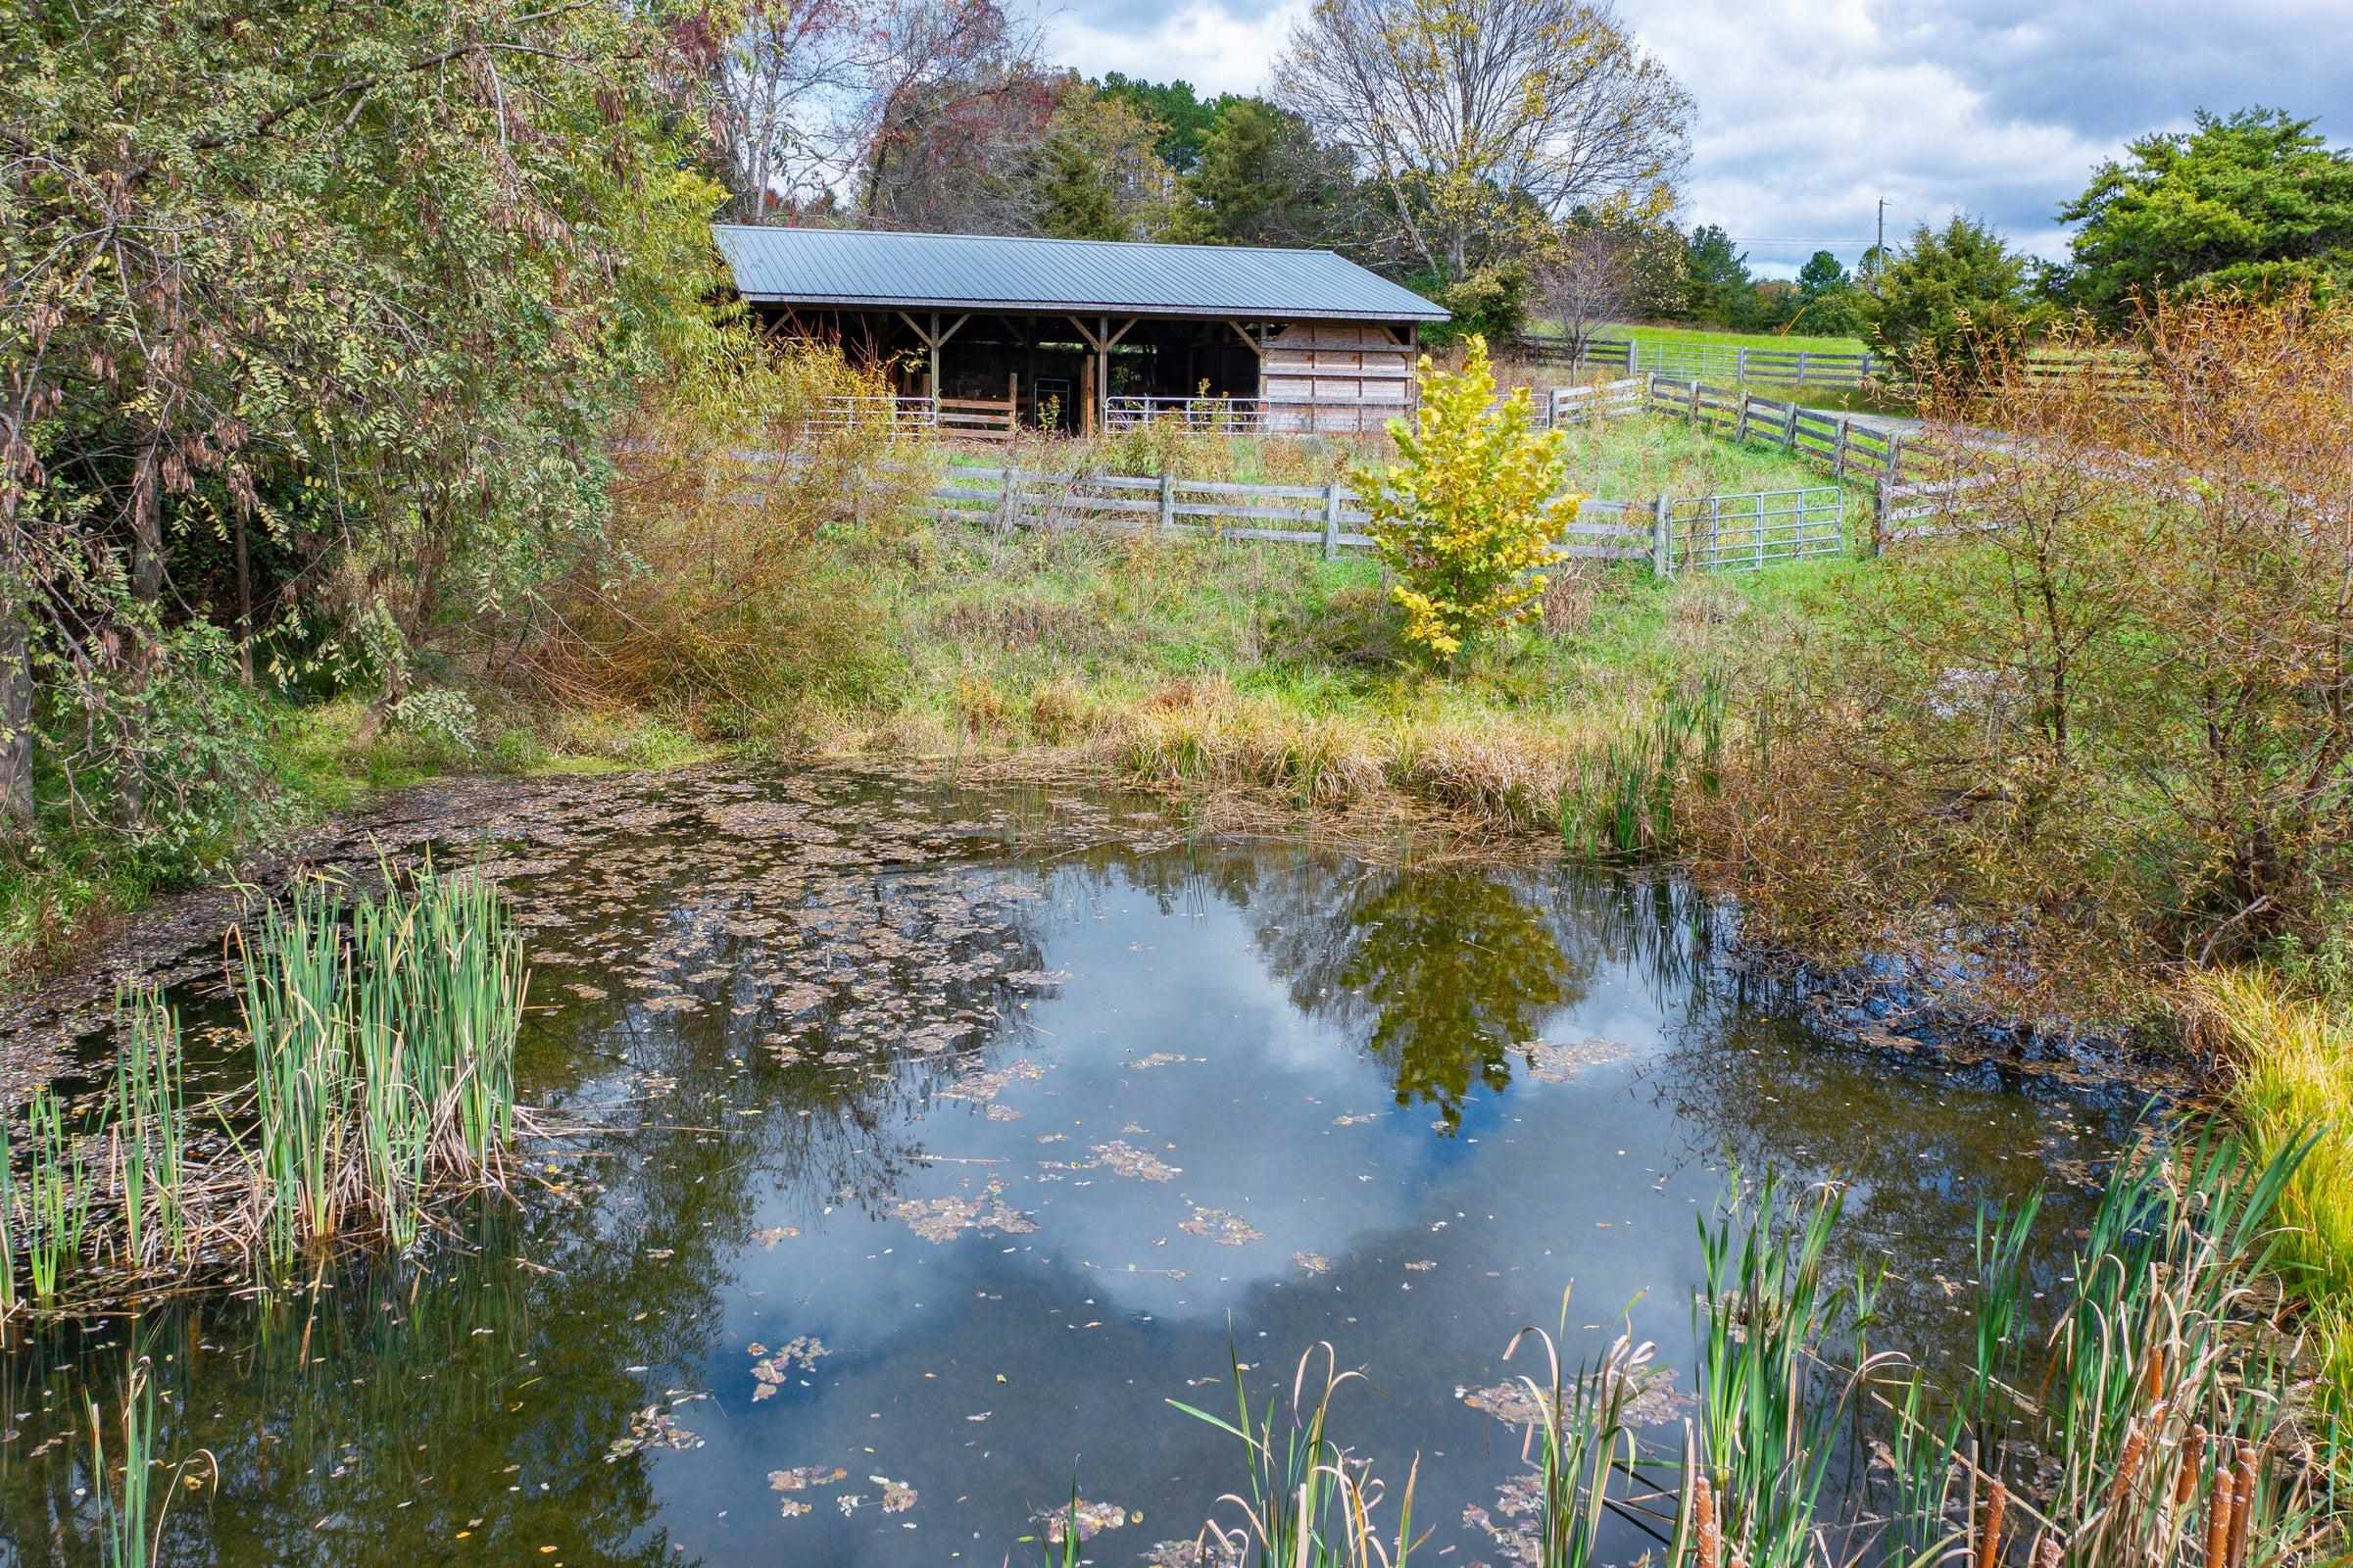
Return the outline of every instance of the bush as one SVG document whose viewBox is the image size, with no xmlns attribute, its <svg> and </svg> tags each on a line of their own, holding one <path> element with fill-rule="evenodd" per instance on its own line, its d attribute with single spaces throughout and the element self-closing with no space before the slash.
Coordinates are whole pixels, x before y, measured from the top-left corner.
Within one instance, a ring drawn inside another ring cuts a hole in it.
<svg viewBox="0 0 2353 1568">
<path fill-rule="evenodd" d="M 915 498 L 932 485 L 936 457 L 880 423 L 837 429 L 820 417 L 831 398 L 886 393 L 878 375 L 854 369 L 835 351 L 807 344 L 770 344 L 747 338 L 716 364 L 640 411 L 621 433 L 607 547 L 548 594 L 557 612 L 517 668 L 538 695 L 561 707 L 656 711 L 707 735 L 740 738 L 791 727 L 829 706 L 884 702 L 893 669 L 870 574 L 857 569 L 861 547 L 892 548 Z"/>
<path fill-rule="evenodd" d="M 1963 503 L 1875 571 L 1817 599 L 1800 642 L 1750 704 L 1745 784 L 1712 839 L 1763 908 L 1808 942 L 1975 949 L 2032 988 L 2089 981 L 2128 1005 L 2149 965 L 2293 957 L 2328 968 L 2353 886 L 2353 307 L 2204 300 L 2161 304 L 2144 324 L 2145 379 L 2036 376 L 2023 362 L 1998 358 L 1989 385 L 1965 375 L 1931 383 L 1931 405 Z M 1984 427 L 2031 433 L 1996 442 L 1971 438 Z"/>
<path fill-rule="evenodd" d="M 1519 619 L 1541 600 L 1546 579 L 1537 568 L 1549 559 L 1551 544 L 1576 514 L 1581 497 L 1560 494 L 1564 478 L 1561 433 L 1534 431 L 1528 389 L 1516 388 L 1497 407 L 1486 341 L 1474 336 L 1462 370 L 1437 373 L 1426 356 L 1419 362 L 1422 401 L 1411 428 L 1392 422 L 1400 457 L 1385 469 L 1359 468 L 1350 474 L 1350 488 L 1371 516 L 1369 530 L 1385 563 L 1399 576 L 1392 594 L 1407 614 L 1407 638 L 1448 662 L 1481 635 Z"/>
</svg>

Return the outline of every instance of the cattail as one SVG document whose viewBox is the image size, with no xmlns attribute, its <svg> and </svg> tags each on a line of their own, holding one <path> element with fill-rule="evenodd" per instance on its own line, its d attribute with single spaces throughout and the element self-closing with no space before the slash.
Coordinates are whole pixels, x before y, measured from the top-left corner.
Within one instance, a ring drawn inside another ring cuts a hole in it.
<svg viewBox="0 0 2353 1568">
<path fill-rule="evenodd" d="M 2007 1506 L 2007 1491 L 2004 1482 L 1996 1476 L 1989 1483 L 1984 1513 L 1984 1527 L 1978 1549 L 1976 1568 L 1994 1568 L 2000 1559 L 2001 1537 Z"/>
<path fill-rule="evenodd" d="M 2145 1391 L 2145 1396 L 2152 1400 L 2161 1400 L 2164 1391 L 2165 1350 L 2161 1343 L 2151 1348 Z"/>
<path fill-rule="evenodd" d="M 2205 1556 L 2206 1568 L 2225 1568 L 2232 1523 L 2232 1501 L 2233 1482 L 2228 1468 L 2214 1471 L 2214 1483 L 2211 1495 Z"/>
<path fill-rule="evenodd" d="M 2124 1508 L 2147 1445 L 2150 1423 L 2136 1422 L 2129 1431 L 2111 1489 L 2107 1507 L 2111 1516 L 2120 1514 Z"/>
<path fill-rule="evenodd" d="M 2229 1568 L 2237 1568 L 2244 1558 L 2248 1521 L 2254 1509 L 2257 1450 L 2251 1443 L 2241 1442 L 2237 1447 L 2233 1492 L 2236 1504 L 2229 1542 Z"/>
<path fill-rule="evenodd" d="M 2192 1423 L 2183 1448 L 2173 1501 L 2177 1509 L 2187 1505 L 2192 1496 L 2207 1439 L 2207 1433 L 2202 1423 Z"/>
<path fill-rule="evenodd" d="M 1721 1545 L 1712 1491 L 1706 1477 L 1700 1474 L 1694 1480 L 1693 1493 L 1699 1568 L 1719 1568 Z"/>
</svg>

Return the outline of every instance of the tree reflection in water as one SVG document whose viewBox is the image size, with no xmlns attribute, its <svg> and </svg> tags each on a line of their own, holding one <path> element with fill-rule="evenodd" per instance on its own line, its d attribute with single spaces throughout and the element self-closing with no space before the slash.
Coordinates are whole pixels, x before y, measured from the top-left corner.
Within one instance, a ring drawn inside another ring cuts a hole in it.
<svg viewBox="0 0 2353 1568">
<path fill-rule="evenodd" d="M 1361 1036 L 1364 1047 L 1391 1064 L 1397 1104 L 1433 1103 L 1446 1132 L 1456 1128 L 1474 1081 L 1498 1092 L 1510 1084 L 1512 1050 L 1536 1037 L 1545 1011 L 1581 1001 L 1595 969 L 1593 952 L 1564 929 L 1561 909 L 1545 901 L 1534 876 L 1483 867 L 1415 870 L 1310 860 L 1287 878 L 1262 883 L 1251 907 L 1261 918 L 1256 937 L 1272 970 L 1287 980 L 1294 1004 Z"/>
</svg>

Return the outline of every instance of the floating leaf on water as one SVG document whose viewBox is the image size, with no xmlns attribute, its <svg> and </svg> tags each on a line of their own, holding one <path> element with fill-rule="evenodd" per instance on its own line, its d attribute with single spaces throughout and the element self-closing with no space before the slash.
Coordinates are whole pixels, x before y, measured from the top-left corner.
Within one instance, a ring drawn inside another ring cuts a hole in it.
<svg viewBox="0 0 2353 1568">
<path fill-rule="evenodd" d="M 1307 1273 L 1315 1275 L 1320 1275 L 1329 1271 L 1332 1266 L 1331 1260 L 1322 1254 L 1308 1251 L 1296 1251 L 1293 1255 L 1293 1262 Z"/>
<path fill-rule="evenodd" d="M 848 1470 L 839 1466 L 814 1465 L 768 1472 L 768 1484 L 772 1491 L 788 1493 L 834 1485 L 847 1479 Z"/>
<path fill-rule="evenodd" d="M 1567 1044 L 1544 1041 L 1525 1042 L 1518 1048 L 1526 1057 L 1530 1077 L 1537 1082 L 1567 1083 L 1591 1067 L 1614 1063 L 1629 1058 L 1633 1054 L 1631 1046 L 1595 1036 L 1590 1036 L 1582 1040 Z"/>
<path fill-rule="evenodd" d="M 793 1369 L 813 1370 L 816 1360 L 830 1352 L 820 1340 L 812 1336 L 796 1337 L 773 1354 L 767 1352 L 765 1347 L 756 1342 L 747 1348 L 755 1358 L 752 1370 L 757 1385 L 753 1396 L 754 1403 L 771 1396 Z"/>
<path fill-rule="evenodd" d="M 1094 1146 L 1093 1152 L 1117 1174 L 1125 1177 L 1155 1182 L 1166 1182 L 1181 1173 L 1181 1168 L 1170 1165 L 1146 1151 L 1135 1148 L 1122 1141 L 1115 1140 Z"/>
<path fill-rule="evenodd" d="M 982 1199 L 947 1198 L 902 1200 L 894 1206 L 893 1213 L 923 1239 L 936 1245 L 949 1242 L 967 1229 L 1005 1235 L 1032 1234 L 1039 1228 L 1031 1217 L 1007 1205 L 996 1195 L 1000 1187 L 995 1183 Z"/>
<path fill-rule="evenodd" d="M 1180 1223 L 1179 1228 L 1189 1234 L 1212 1240 L 1222 1246 L 1238 1247 L 1264 1239 L 1261 1232 L 1240 1216 L 1221 1209 L 1193 1205 L 1191 1217 Z"/>
<path fill-rule="evenodd" d="M 1155 1052 L 1130 1061 L 1128 1065 L 1131 1070 L 1143 1070 L 1177 1064 L 1206 1062 L 1206 1057 L 1160 1052 Z"/>
<path fill-rule="evenodd" d="M 1103 1531 L 1120 1528 L 1127 1523 L 1127 1510 L 1121 1503 L 1092 1502 L 1081 1499 L 1073 1503 L 1033 1515 L 1034 1521 L 1043 1526 L 1047 1541 L 1057 1545 L 1062 1543 L 1074 1516 L 1079 1538 L 1084 1543 Z"/>
</svg>

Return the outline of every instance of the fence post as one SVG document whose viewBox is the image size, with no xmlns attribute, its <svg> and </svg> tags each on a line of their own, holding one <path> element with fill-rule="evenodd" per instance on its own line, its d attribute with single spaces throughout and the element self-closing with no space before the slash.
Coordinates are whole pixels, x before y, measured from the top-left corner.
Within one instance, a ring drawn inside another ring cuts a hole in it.
<svg viewBox="0 0 2353 1568">
<path fill-rule="evenodd" d="M 1626 361 L 1626 372 L 1630 377 L 1640 373 L 1639 361 L 1639 340 L 1631 337 L 1627 340 Z"/>
<path fill-rule="evenodd" d="M 1805 384 L 1807 372 L 1809 356 L 1808 351 L 1800 350 L 1797 355 L 1796 377 L 1796 383 L 1801 386 Z"/>
<path fill-rule="evenodd" d="M 1654 575 L 1661 578 L 1673 576 L 1672 542 L 1672 506 L 1670 497 L 1664 492 L 1656 497 L 1653 510 L 1652 536 L 1652 561 Z"/>
<path fill-rule="evenodd" d="M 1745 390 L 1744 380 L 1738 383 L 1740 402 L 1734 438 L 1737 444 L 1744 441 L 1748 432 L 1751 395 Z M 1739 351 L 1744 359 L 1745 348 Z"/>
<path fill-rule="evenodd" d="M 1870 543 L 1870 554 L 1875 558 L 1885 553 L 1886 514 L 1889 506 L 1889 487 L 1893 482 L 1891 474 L 1881 478 L 1874 486 Z"/>
<path fill-rule="evenodd" d="M 1699 416 L 1700 391 L 1700 382 L 1695 374 L 1691 382 L 1689 405 L 1689 423 L 1695 429 Z"/>
<path fill-rule="evenodd" d="M 1338 553 L 1342 488 L 1340 481 L 1335 479 L 1328 482 L 1325 488 L 1322 554 L 1325 560 L 1335 559 Z"/>
<path fill-rule="evenodd" d="M 1164 470 L 1158 476 L 1158 506 L 1155 520 L 1155 536 L 1165 536 L 1172 527 L 1174 514 L 1174 480 L 1171 472 Z"/>
<path fill-rule="evenodd" d="M 1842 415 L 1838 419 L 1834 458 L 1834 476 L 1843 479 L 1847 470 L 1850 416 Z"/>
<path fill-rule="evenodd" d="M 1743 344 L 1736 349 L 1736 380 L 1743 386 L 1747 377 L 1748 366 L 1748 348 Z"/>
</svg>

